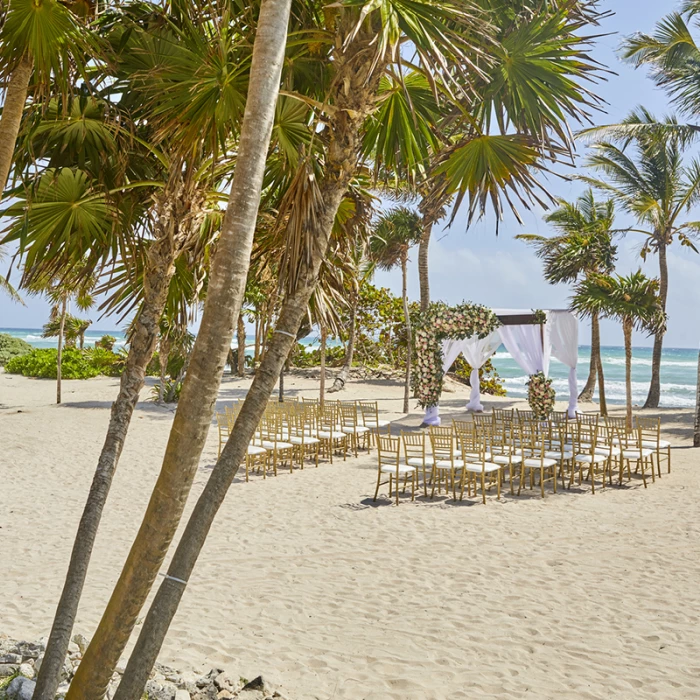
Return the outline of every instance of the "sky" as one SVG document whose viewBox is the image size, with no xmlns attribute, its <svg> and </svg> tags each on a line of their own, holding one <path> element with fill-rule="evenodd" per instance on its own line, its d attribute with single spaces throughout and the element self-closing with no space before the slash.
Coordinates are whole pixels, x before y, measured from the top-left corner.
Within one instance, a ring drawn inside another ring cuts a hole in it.
<svg viewBox="0 0 700 700">
<path fill-rule="evenodd" d="M 538 209 L 531 212 L 521 211 L 525 225 L 520 225 L 513 215 L 507 215 L 496 233 L 495 219 L 489 216 L 466 231 L 466 215 L 461 211 L 449 229 L 440 223 L 434 227 L 430 251 L 430 282 L 432 299 L 455 303 L 465 300 L 481 303 L 492 308 L 566 308 L 570 290 L 566 285 L 551 286 L 543 280 L 540 262 L 524 243 L 514 239 L 520 233 L 534 233 L 546 235 L 552 232 L 542 219 L 544 212 Z M 606 113 L 596 114 L 595 122 L 601 124 L 618 122 L 636 106 L 642 104 L 660 117 L 672 111 L 664 93 L 656 89 L 643 70 L 637 70 L 618 61 L 617 52 L 622 37 L 637 31 L 651 32 L 660 17 L 678 8 L 675 1 L 606 0 L 601 7 L 615 12 L 600 29 L 610 35 L 598 38 L 593 57 L 616 74 L 593 88 L 607 103 Z M 700 256 L 678 245 L 669 254 L 669 272 L 670 284 L 668 304 L 669 320 L 666 347 L 697 347 L 700 340 Z M 0 295 L 0 327 L 39 328 L 47 321 L 49 306 L 45 300 L 36 298 L 26 300 L 25 308 Z M 619 240 L 618 272 L 626 273 L 639 268 L 640 235 L 630 234 Z M 582 192 L 585 186 L 550 176 L 547 185 L 554 195 L 572 200 Z M 618 324 L 604 320 L 600 326 L 603 345 L 622 345 L 622 333 Z M 376 274 L 375 283 L 400 294 L 401 286 L 400 272 L 380 272 Z M 417 250 L 413 250 L 409 267 L 409 296 L 418 300 Z M 116 319 L 104 318 L 96 321 L 92 328 L 110 330 L 117 327 Z M 657 260 L 652 256 L 643 267 L 646 274 L 658 275 Z M 651 339 L 637 333 L 634 340 L 635 345 L 651 345 Z M 634 223 L 618 212 L 617 225 L 626 226 Z M 582 323 L 581 344 L 588 343 L 588 329 Z M 585 154 L 585 146 L 580 146 L 578 153 L 579 169 Z M 570 174 L 571 170 L 561 168 L 560 172 Z"/>
</svg>

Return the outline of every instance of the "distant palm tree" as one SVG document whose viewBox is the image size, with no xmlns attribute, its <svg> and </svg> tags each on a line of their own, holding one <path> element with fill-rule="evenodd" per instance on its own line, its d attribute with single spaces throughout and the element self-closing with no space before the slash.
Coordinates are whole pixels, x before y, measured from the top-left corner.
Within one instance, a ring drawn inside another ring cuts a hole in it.
<svg viewBox="0 0 700 700">
<path fill-rule="evenodd" d="M 0 290 L 6 293 L 12 299 L 17 302 L 24 304 L 24 303 L 16 290 L 9 281 L 6 277 L 0 274 Z M 0 262 L 3 258 L 4 254 L 0 249 Z"/>
<path fill-rule="evenodd" d="M 593 153 L 588 160 L 588 165 L 602 174 L 603 178 L 582 178 L 590 184 L 611 195 L 626 210 L 637 219 L 640 229 L 629 229 L 646 236 L 640 255 L 644 260 L 650 252 L 658 254 L 661 304 L 665 312 L 669 285 L 667 254 L 668 248 L 676 241 L 698 253 L 694 240 L 700 230 L 700 222 L 683 219 L 688 212 L 700 199 L 700 161 L 695 160 L 688 164 L 683 161 L 684 151 L 689 142 L 688 129 L 679 126 L 675 118 L 669 118 L 660 124 L 645 108 L 639 108 L 624 120 L 622 124 L 585 130 L 584 136 L 602 139 L 593 144 Z M 660 370 L 664 331 L 660 329 L 655 338 L 652 359 L 652 376 L 645 407 L 652 408 L 658 407 L 660 395 Z"/>
<path fill-rule="evenodd" d="M 665 328 L 666 318 L 660 294 L 660 287 L 658 279 L 650 279 L 639 270 L 626 277 L 618 275 L 613 276 L 600 274 L 591 275 L 577 285 L 571 302 L 572 308 L 578 312 L 589 316 L 596 314 L 618 320 L 622 323 L 625 349 L 626 419 L 628 431 L 632 429 L 632 391 L 631 387 L 632 335 L 634 329 L 645 331 L 650 334 L 662 332 Z"/>
<path fill-rule="evenodd" d="M 574 202 L 559 199 L 559 207 L 544 219 L 559 231 L 559 235 L 548 237 L 531 234 L 522 234 L 516 237 L 533 246 L 537 255 L 543 262 L 545 280 L 552 284 L 576 282 L 592 274 L 610 274 L 614 268 L 618 247 L 612 243 L 612 229 L 614 221 L 614 204 L 612 200 L 596 202 L 591 188 Z M 605 397 L 603 371 L 600 353 L 600 339 L 599 320 L 596 314 L 591 315 L 591 351 L 588 380 L 578 398 L 583 401 L 591 401 L 598 376 L 601 412 L 605 414 Z"/>
<path fill-rule="evenodd" d="M 412 335 L 407 288 L 407 267 L 409 250 L 420 242 L 422 233 L 422 223 L 421 216 L 416 212 L 406 207 L 396 207 L 383 214 L 378 220 L 374 236 L 370 239 L 369 248 L 369 258 L 379 269 L 390 270 L 400 264 L 402 275 L 402 297 L 405 322 L 407 346 L 403 412 L 408 414 L 409 408 L 411 368 Z"/>
</svg>

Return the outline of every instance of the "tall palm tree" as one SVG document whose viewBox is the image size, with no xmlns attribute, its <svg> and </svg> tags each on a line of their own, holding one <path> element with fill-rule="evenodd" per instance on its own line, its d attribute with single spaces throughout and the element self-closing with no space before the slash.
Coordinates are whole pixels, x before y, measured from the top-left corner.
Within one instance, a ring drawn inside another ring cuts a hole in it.
<svg viewBox="0 0 700 700">
<path fill-rule="evenodd" d="M 632 356 L 632 334 L 635 329 L 654 334 L 665 327 L 666 317 L 661 298 L 659 280 L 648 278 L 639 270 L 629 276 L 594 274 L 588 276 L 577 285 L 571 301 L 572 310 L 589 316 L 595 313 L 621 322 L 623 330 L 625 351 L 626 413 L 627 430 L 632 430 L 632 397 L 631 378 Z"/>
<path fill-rule="evenodd" d="M 576 282 L 592 274 L 611 274 L 614 268 L 618 247 L 612 243 L 612 230 L 614 222 L 614 204 L 612 200 L 601 202 L 595 200 L 593 193 L 590 189 L 573 202 L 559 200 L 559 207 L 544 218 L 558 231 L 559 235 L 548 237 L 531 234 L 523 234 L 516 236 L 534 247 L 536 254 L 543 262 L 545 279 L 551 284 Z M 591 353 L 588 379 L 578 399 L 591 402 L 596 383 L 596 377 L 600 377 L 599 386 L 601 412 L 605 414 L 605 399 L 603 369 L 601 361 L 599 319 L 594 313 L 591 317 Z"/>
<path fill-rule="evenodd" d="M 402 296 L 406 334 L 406 364 L 404 390 L 403 413 L 409 413 L 411 371 L 412 333 L 407 290 L 407 269 L 409 250 L 420 242 L 422 233 L 421 218 L 418 213 L 406 207 L 396 207 L 382 214 L 377 223 L 374 235 L 370 240 L 369 249 L 369 259 L 380 269 L 389 270 L 400 265 L 402 276 Z"/>
<path fill-rule="evenodd" d="M 3 3 L 6 14 L 0 21 L 0 79 L 5 82 L 5 96 L 0 123 L 0 193 L 4 190 L 11 168 L 14 149 L 27 99 L 30 92 L 37 96 L 56 88 L 65 92 L 69 87 L 71 73 L 83 70 L 85 62 L 85 52 L 91 44 L 87 31 L 66 3 L 55 0 L 10 0 L 9 5 Z"/>
<path fill-rule="evenodd" d="M 677 128 L 677 121 L 671 117 L 660 123 L 645 108 L 639 108 L 630 114 L 621 125 L 591 129 L 581 133 L 587 138 L 614 136 L 616 140 L 594 140 L 587 165 L 603 176 L 582 178 L 590 184 L 613 197 L 627 211 L 637 219 L 638 229 L 629 229 L 645 236 L 640 255 L 645 260 L 650 252 L 658 255 L 661 304 L 666 311 L 669 281 L 667 256 L 669 247 L 676 241 L 698 253 L 694 240 L 700 231 L 700 222 L 686 219 L 689 211 L 700 199 L 700 160 L 684 163 L 684 151 L 689 142 L 683 130 Z M 645 408 L 658 407 L 660 395 L 660 368 L 665 328 L 660 328 L 654 339 L 651 382 Z"/>
</svg>

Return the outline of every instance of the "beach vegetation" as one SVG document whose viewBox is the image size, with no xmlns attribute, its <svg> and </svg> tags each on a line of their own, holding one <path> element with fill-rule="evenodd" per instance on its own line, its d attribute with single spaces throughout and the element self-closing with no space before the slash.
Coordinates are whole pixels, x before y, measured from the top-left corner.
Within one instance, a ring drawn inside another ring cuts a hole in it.
<svg viewBox="0 0 700 700">
<path fill-rule="evenodd" d="M 700 160 L 685 161 L 688 145 L 697 137 L 697 130 L 680 127 L 674 116 L 659 122 L 649 111 L 641 107 L 634 111 L 620 124 L 586 130 L 583 135 L 593 141 L 587 164 L 598 176 L 582 178 L 615 200 L 617 204 L 636 219 L 636 226 L 626 230 L 644 236 L 639 256 L 645 261 L 651 253 L 657 256 L 659 268 L 659 291 L 662 305 L 665 312 L 669 287 L 668 250 L 675 242 L 697 253 L 697 243 L 700 232 L 700 223 L 692 218 L 691 210 L 700 200 Z M 644 406 L 648 408 L 657 408 L 660 400 L 660 370 L 665 328 L 660 328 L 654 338 L 650 387 Z"/>
<path fill-rule="evenodd" d="M 639 270 L 627 276 L 597 274 L 591 275 L 577 284 L 571 302 L 572 309 L 589 317 L 594 313 L 617 320 L 622 324 L 625 352 L 626 421 L 628 431 L 632 431 L 632 334 L 635 329 L 652 335 L 663 331 L 667 322 L 658 279 L 650 279 Z"/>
<path fill-rule="evenodd" d="M 21 338 L 17 338 L 8 334 L 0 333 L 0 366 L 4 366 L 10 359 L 28 354 L 33 350 L 32 346 Z"/>
<path fill-rule="evenodd" d="M 28 377 L 57 379 L 58 370 L 58 351 L 54 348 L 35 348 L 30 353 L 13 358 L 6 364 L 5 371 L 11 374 L 19 374 Z M 103 372 L 92 363 L 90 351 L 82 351 L 76 348 L 67 347 L 63 351 L 60 364 L 61 376 L 65 379 L 87 379 L 97 376 Z"/>
<path fill-rule="evenodd" d="M 107 334 L 98 339 L 95 343 L 95 347 L 100 347 L 104 349 L 109 351 L 113 351 L 114 346 L 118 340 L 113 336 Z"/>
<path fill-rule="evenodd" d="M 612 200 L 597 201 L 591 188 L 574 202 L 558 199 L 558 207 L 545 217 L 545 221 L 554 227 L 558 233 L 549 237 L 533 234 L 523 234 L 516 236 L 534 248 L 536 254 L 542 261 L 545 280 L 552 284 L 564 283 L 571 284 L 591 274 L 609 274 L 613 272 L 617 255 L 617 245 L 613 244 L 614 222 L 614 204 Z M 591 353 L 588 378 L 579 396 L 580 401 L 591 401 L 597 380 L 601 413 L 607 414 L 603 370 L 600 347 L 600 329 L 598 315 L 592 314 L 591 319 Z"/>
</svg>

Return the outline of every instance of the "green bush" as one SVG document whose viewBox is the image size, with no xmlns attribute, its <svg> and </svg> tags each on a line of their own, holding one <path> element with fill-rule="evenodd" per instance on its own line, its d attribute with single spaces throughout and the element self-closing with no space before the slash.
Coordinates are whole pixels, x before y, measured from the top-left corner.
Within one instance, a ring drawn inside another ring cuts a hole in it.
<svg viewBox="0 0 700 700">
<path fill-rule="evenodd" d="M 8 334 L 0 334 L 0 366 L 4 366 L 11 358 L 29 354 L 32 350 L 32 346 L 24 340 L 14 337 Z"/>
<path fill-rule="evenodd" d="M 6 368 L 7 373 L 21 374 L 24 376 L 42 378 L 57 378 L 57 349 L 50 349 L 34 349 L 28 354 L 14 358 L 7 363 Z M 89 351 L 81 351 L 75 348 L 65 348 L 62 357 L 62 377 L 66 379 L 86 379 L 100 375 L 100 370 L 92 364 Z"/>
<path fill-rule="evenodd" d="M 480 391 L 482 395 L 485 394 L 497 396 L 506 396 L 506 390 L 500 377 L 490 359 L 479 369 L 480 383 Z M 461 354 L 455 362 L 452 370 L 457 379 L 468 385 L 472 369 Z"/>
<path fill-rule="evenodd" d="M 303 368 L 316 367 L 320 365 L 320 350 L 319 348 L 308 351 L 308 346 L 298 343 L 296 349 L 292 363 L 295 368 Z M 339 367 L 343 365 L 345 354 L 345 349 L 341 346 L 332 346 L 326 348 L 326 365 L 329 367 Z"/>
<path fill-rule="evenodd" d="M 117 339 L 113 336 L 109 335 L 103 335 L 99 340 L 95 342 L 95 348 L 101 348 L 112 352 Z"/>
<path fill-rule="evenodd" d="M 98 370 L 99 374 L 112 377 L 120 377 L 124 368 L 126 359 L 126 354 L 120 353 L 115 353 L 102 347 L 95 346 L 93 349 L 87 349 L 85 352 L 94 368 Z"/>
</svg>

